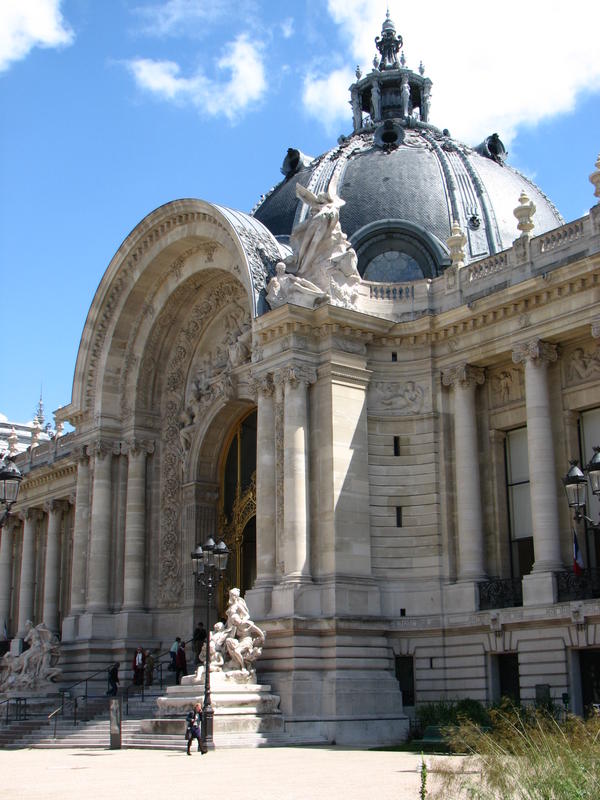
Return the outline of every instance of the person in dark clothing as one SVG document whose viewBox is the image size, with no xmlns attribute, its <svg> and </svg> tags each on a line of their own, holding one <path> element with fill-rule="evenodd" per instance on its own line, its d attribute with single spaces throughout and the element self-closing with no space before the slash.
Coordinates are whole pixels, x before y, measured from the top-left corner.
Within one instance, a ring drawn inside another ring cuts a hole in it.
<svg viewBox="0 0 600 800">
<path fill-rule="evenodd" d="M 108 669 L 108 678 L 109 688 L 107 692 L 107 696 L 116 696 L 118 691 L 119 678 L 118 674 L 120 663 L 116 662 Z"/>
<path fill-rule="evenodd" d="M 185 642 L 181 641 L 179 645 L 176 656 L 175 664 L 176 668 L 176 683 L 180 685 L 181 677 L 187 674 L 187 664 L 185 650 Z"/>
<path fill-rule="evenodd" d="M 141 646 L 140 645 L 137 649 L 132 662 L 133 676 L 133 683 L 142 686 L 145 666 L 145 655 Z"/>
<path fill-rule="evenodd" d="M 186 730 L 187 748 L 187 755 L 191 755 L 191 746 L 194 739 L 197 739 L 197 750 L 206 755 L 207 749 L 201 739 L 201 730 L 202 708 L 200 701 L 194 707 L 194 709 L 188 713 L 186 718 L 187 724 Z"/>
<path fill-rule="evenodd" d="M 198 664 L 200 660 L 200 654 L 207 637 L 205 629 L 202 622 L 199 622 L 196 627 L 193 634 L 193 643 L 195 658 L 195 664 Z"/>
</svg>

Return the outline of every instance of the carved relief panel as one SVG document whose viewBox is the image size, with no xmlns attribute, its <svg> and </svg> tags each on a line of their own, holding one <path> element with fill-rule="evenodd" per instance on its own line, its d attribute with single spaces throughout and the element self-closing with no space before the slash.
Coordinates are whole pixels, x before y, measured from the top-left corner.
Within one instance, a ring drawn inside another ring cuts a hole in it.
<svg viewBox="0 0 600 800">
<path fill-rule="evenodd" d="M 594 341 L 593 343 L 582 343 L 564 352 L 562 360 L 563 386 L 566 387 L 582 384 L 600 379 L 600 349 Z"/>
<path fill-rule="evenodd" d="M 522 369 L 512 364 L 507 364 L 495 369 L 489 369 L 488 374 L 488 387 L 490 408 L 496 409 L 516 403 L 524 402 L 524 375 Z"/>
</svg>

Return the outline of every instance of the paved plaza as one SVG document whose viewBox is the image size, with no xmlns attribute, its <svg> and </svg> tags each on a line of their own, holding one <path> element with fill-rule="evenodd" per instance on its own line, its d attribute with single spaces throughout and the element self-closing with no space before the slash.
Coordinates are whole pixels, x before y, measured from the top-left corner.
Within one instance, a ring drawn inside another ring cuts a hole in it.
<svg viewBox="0 0 600 800">
<path fill-rule="evenodd" d="M 30 799 L 33 794 L 48 800 L 72 800 L 88 797 L 97 800 L 113 800 L 130 796 L 129 790 L 157 798 L 178 797 L 190 799 L 239 795 L 246 800 L 338 800 L 352 798 L 387 800 L 417 800 L 419 796 L 421 756 L 413 753 L 368 751 L 337 747 L 297 748 L 223 749 L 203 756 L 195 752 L 187 758 L 183 739 L 180 751 L 84 749 L 32 749 L 0 751 L 0 797 L 12 800 Z M 440 759 L 446 761 L 448 757 L 425 757 L 428 765 Z M 428 786 L 436 777 L 431 774 Z"/>
</svg>

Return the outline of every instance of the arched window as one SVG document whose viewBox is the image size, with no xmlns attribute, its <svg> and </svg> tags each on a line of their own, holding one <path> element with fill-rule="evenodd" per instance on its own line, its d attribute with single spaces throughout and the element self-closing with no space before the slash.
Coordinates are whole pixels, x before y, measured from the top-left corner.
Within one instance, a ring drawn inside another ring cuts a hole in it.
<svg viewBox="0 0 600 800">
<path fill-rule="evenodd" d="M 433 235 L 411 222 L 400 220 L 387 220 L 368 225 L 356 232 L 352 237 L 351 242 L 358 256 L 358 270 L 364 280 L 387 283 L 400 283 L 437 277 L 450 262 L 447 249 Z"/>
</svg>

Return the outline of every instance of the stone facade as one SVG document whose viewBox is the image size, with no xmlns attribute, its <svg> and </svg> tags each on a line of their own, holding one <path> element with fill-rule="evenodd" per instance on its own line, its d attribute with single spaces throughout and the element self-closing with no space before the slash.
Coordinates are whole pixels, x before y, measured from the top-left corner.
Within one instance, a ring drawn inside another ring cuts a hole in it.
<svg viewBox="0 0 600 800">
<path fill-rule="evenodd" d="M 333 742 L 390 742 L 405 736 L 411 706 L 440 698 L 470 697 L 492 703 L 512 679 L 523 702 L 533 702 L 541 684 L 558 703 L 566 692 L 579 713 L 590 690 L 582 687 L 581 654 L 600 654 L 600 590 L 563 589 L 572 567 L 573 522 L 560 485 L 571 456 L 587 461 L 592 452 L 582 452 L 581 421 L 600 408 L 600 204 L 582 218 L 535 237 L 521 211 L 512 247 L 466 263 L 459 226 L 454 226 L 440 275 L 399 285 L 352 278 L 352 295 L 299 305 L 287 301 L 269 310 L 264 298 L 278 262 L 290 264 L 290 252 L 255 218 L 195 199 L 169 203 L 146 217 L 120 246 L 97 290 L 81 339 L 71 403 L 56 413 L 76 430 L 25 452 L 16 461 L 24 475 L 18 503 L 0 542 L 0 613 L 17 645 L 28 619 L 61 635 L 61 671 L 67 683 L 118 658 L 126 663 L 135 646 L 168 647 L 175 633 L 188 636 L 204 609 L 194 590 L 190 553 L 197 542 L 223 534 L 227 446 L 237 423 L 256 411 L 256 459 L 250 513 L 256 524 L 255 573 L 246 598 L 254 619 L 268 634 L 257 676 L 279 695 L 287 729 L 317 731 Z M 514 535 L 515 512 L 509 501 L 507 463 L 512 432 L 526 429 L 531 532 L 527 538 Z M 597 531 L 578 529 L 588 573 L 598 566 Z M 533 561 L 525 571 L 524 540 L 531 541 Z M 399 684 L 394 670 L 409 669 Z"/>
</svg>

